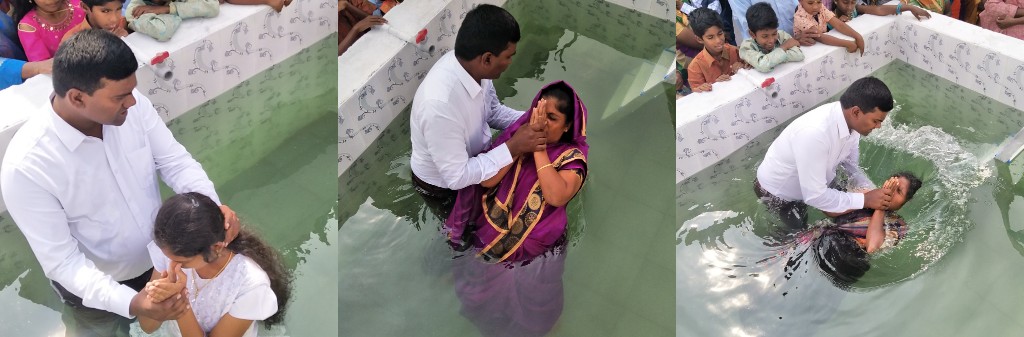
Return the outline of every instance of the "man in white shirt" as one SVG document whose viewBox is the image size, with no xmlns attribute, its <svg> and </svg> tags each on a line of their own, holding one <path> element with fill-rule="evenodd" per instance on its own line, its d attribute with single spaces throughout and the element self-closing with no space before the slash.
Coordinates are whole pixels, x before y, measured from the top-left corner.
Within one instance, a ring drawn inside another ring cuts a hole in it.
<svg viewBox="0 0 1024 337">
<path fill-rule="evenodd" d="M 161 320 L 174 319 L 186 309 L 187 297 L 183 296 L 152 304 L 143 288 L 151 276 L 152 266 L 146 246 L 152 240 L 153 224 L 161 199 L 154 171 L 158 170 L 166 183 L 177 192 L 200 192 L 219 202 L 213 185 L 200 165 L 173 137 L 147 98 L 135 90 L 137 62 L 129 47 L 116 36 L 103 30 L 86 30 L 65 41 L 56 53 L 53 64 L 54 95 L 46 106 L 21 127 L 9 145 L 0 170 L 0 188 L 9 212 L 29 243 L 45 274 L 70 310 L 77 329 L 69 329 L 68 336 L 127 336 L 130 320 L 139 315 Z M 237 235 L 237 219 L 228 207 L 222 206 L 232 232 Z"/>
<path fill-rule="evenodd" d="M 825 104 L 797 118 L 773 141 L 757 171 L 754 187 L 755 193 L 789 228 L 804 228 L 807 220 L 806 206 L 810 205 L 832 216 L 861 208 L 886 209 L 893 193 L 889 190 L 875 188 L 859 166 L 859 139 L 880 126 L 894 105 L 891 93 L 883 82 L 872 76 L 856 80 L 841 97 L 839 102 Z M 863 193 L 842 191 L 828 187 L 835 177 L 837 166 L 842 166 L 852 180 L 853 186 L 871 190 Z"/>
<path fill-rule="evenodd" d="M 509 12 L 497 6 L 482 4 L 467 13 L 456 38 L 454 51 L 445 54 L 431 69 L 418 88 L 413 101 L 411 116 L 411 130 L 412 152 L 410 163 L 416 188 L 432 207 L 437 207 L 443 216 L 450 208 L 457 190 L 479 183 L 495 175 L 503 167 L 513 162 L 513 158 L 540 148 L 546 142 L 544 129 L 520 128 L 509 141 L 486 152 L 482 152 L 489 144 L 492 128 L 503 129 L 519 118 L 523 113 L 502 105 L 498 99 L 491 80 L 497 78 L 510 64 L 520 37 L 519 25 Z"/>
</svg>

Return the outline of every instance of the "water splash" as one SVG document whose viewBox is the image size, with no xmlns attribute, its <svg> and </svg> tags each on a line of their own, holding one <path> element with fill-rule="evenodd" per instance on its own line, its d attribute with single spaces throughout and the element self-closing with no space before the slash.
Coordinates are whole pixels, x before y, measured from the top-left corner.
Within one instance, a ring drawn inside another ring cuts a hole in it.
<svg viewBox="0 0 1024 337">
<path fill-rule="evenodd" d="M 973 227 L 973 223 L 968 216 L 968 206 L 971 199 L 971 190 L 979 186 L 993 175 L 990 156 L 979 157 L 967 149 L 953 136 L 936 127 L 930 126 L 892 125 L 893 118 L 888 118 L 880 128 L 864 139 L 866 142 L 905 153 L 932 162 L 936 171 L 936 176 L 932 184 L 935 195 L 912 220 L 914 232 L 925 237 L 913 252 L 914 256 L 924 259 L 926 263 L 921 270 L 913 274 L 910 278 L 920 274 L 952 248 L 953 245 L 961 241 L 967 231 Z M 898 113 L 900 105 L 890 112 L 890 116 Z"/>
</svg>

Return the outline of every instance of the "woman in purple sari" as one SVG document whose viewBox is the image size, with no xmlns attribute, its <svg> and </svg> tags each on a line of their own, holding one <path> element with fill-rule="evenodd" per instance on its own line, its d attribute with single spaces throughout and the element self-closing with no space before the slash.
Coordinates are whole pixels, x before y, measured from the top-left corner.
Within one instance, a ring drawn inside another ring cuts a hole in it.
<svg viewBox="0 0 1024 337">
<path fill-rule="evenodd" d="M 520 127 L 546 128 L 548 142 L 545 150 L 523 155 L 513 159 L 513 163 L 503 168 L 493 177 L 477 185 L 460 190 L 453 210 L 446 222 L 445 228 L 450 240 L 457 245 L 472 245 L 480 249 L 478 256 L 491 263 L 528 261 L 554 248 L 564 235 L 567 223 L 566 205 L 581 188 L 587 174 L 586 109 L 573 88 L 563 81 L 556 81 L 545 86 L 533 100 L 532 109 L 503 131 L 491 144 L 503 144 Z"/>
</svg>

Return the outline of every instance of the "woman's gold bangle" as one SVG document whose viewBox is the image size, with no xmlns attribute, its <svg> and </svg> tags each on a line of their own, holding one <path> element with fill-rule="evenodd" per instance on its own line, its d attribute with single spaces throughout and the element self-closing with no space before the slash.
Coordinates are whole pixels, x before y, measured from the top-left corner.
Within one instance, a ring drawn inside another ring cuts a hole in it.
<svg viewBox="0 0 1024 337">
<path fill-rule="evenodd" d="M 547 167 L 549 167 L 553 166 L 553 163 L 549 163 L 549 164 L 544 165 L 537 169 L 538 172 L 543 169 Z"/>
</svg>

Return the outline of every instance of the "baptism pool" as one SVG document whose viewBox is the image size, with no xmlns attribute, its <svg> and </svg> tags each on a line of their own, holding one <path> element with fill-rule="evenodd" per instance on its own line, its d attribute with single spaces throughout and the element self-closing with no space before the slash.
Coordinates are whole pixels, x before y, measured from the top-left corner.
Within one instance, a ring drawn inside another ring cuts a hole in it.
<svg viewBox="0 0 1024 337">
<path fill-rule="evenodd" d="M 910 170 L 925 182 L 913 200 L 899 212 L 911 226 L 907 237 L 899 246 L 871 257 L 868 272 L 853 284 L 837 286 L 821 271 L 811 243 L 770 234 L 779 226 L 753 196 L 751 182 L 767 148 L 789 120 L 750 140 L 739 150 L 677 184 L 676 283 L 678 336 L 733 336 L 978 335 L 994 336 L 1015 335 L 1023 328 L 1018 280 L 1024 277 L 1024 227 L 1017 219 L 1024 217 L 1024 208 L 1014 202 L 1024 196 L 1024 159 L 1007 165 L 992 159 L 1000 142 L 1024 126 L 1021 111 L 896 59 L 873 73 L 890 87 L 897 105 L 882 127 L 861 141 L 861 164 L 874 182 L 881 182 L 896 170 Z M 810 210 L 811 223 L 824 217 L 818 212 Z M 839 92 L 825 102 L 838 100 Z"/>
<path fill-rule="evenodd" d="M 671 87 L 661 81 L 672 58 L 669 35 L 646 34 L 648 28 L 667 27 L 669 22 L 605 3 L 589 1 L 541 2 L 512 0 L 504 5 L 518 20 L 523 33 L 511 65 L 494 84 L 499 97 L 508 106 L 524 110 L 542 85 L 561 78 L 573 85 L 588 108 L 589 177 L 580 194 L 569 205 L 568 253 L 539 259 L 526 266 L 481 265 L 474 257 L 452 253 L 439 230 L 442 222 L 427 209 L 410 184 L 409 108 L 405 108 L 340 178 L 339 334 L 345 336 L 383 335 L 452 336 L 492 335 L 509 336 L 543 334 L 529 328 L 554 322 L 549 335 L 562 336 L 610 335 L 669 336 L 673 330 L 671 285 L 672 255 L 667 243 L 675 214 L 671 211 L 672 187 L 663 183 L 672 176 Z M 623 17 L 637 20 L 629 25 L 608 30 L 606 22 Z"/>
<path fill-rule="evenodd" d="M 334 72 L 323 69 L 334 69 L 333 53 L 336 35 L 331 35 L 168 123 L 173 134 L 203 166 L 214 183 L 222 201 L 234 209 L 243 222 L 253 227 L 274 247 L 282 253 L 286 267 L 294 273 L 293 298 L 283 325 L 266 332 L 272 336 L 303 336 L 336 335 L 336 302 L 330 294 L 336 279 L 337 202 L 334 185 L 322 183 L 336 177 L 335 110 Z M 6 212 L 0 218 L 0 284 L 0 301 L 6 308 L 0 322 L 5 336 L 64 336 L 65 326 L 60 314 L 63 306 L 50 286 L 23 236 Z M 145 336 L 139 329 L 133 335 Z M 171 193 L 164 186 L 164 197 Z"/>
</svg>

